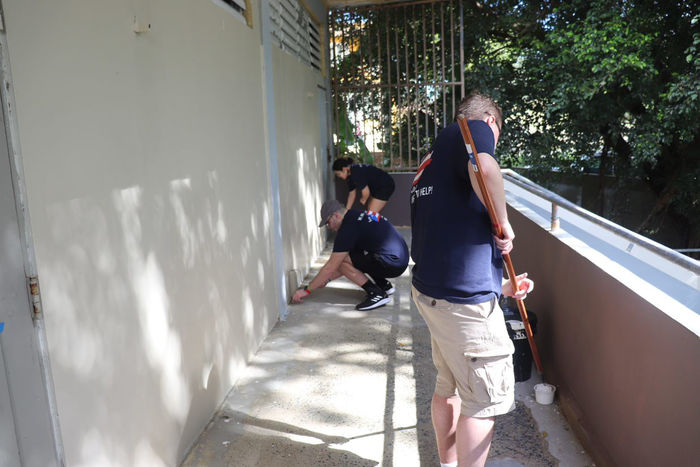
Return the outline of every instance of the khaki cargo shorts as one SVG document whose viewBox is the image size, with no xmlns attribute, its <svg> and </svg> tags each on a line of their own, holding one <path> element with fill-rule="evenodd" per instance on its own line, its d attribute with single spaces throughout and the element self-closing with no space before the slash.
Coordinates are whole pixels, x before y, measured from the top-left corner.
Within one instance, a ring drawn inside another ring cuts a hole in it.
<svg viewBox="0 0 700 467">
<path fill-rule="evenodd" d="M 469 305 L 452 303 L 424 295 L 412 286 L 412 297 L 429 328 L 431 335 L 432 357 L 438 373 L 434 393 L 445 398 L 458 394 L 461 400 L 461 414 L 470 417 L 488 417 L 508 413 L 514 406 L 514 377 L 512 359 L 514 347 L 508 335 L 502 311 L 495 298 L 483 303 Z"/>
</svg>

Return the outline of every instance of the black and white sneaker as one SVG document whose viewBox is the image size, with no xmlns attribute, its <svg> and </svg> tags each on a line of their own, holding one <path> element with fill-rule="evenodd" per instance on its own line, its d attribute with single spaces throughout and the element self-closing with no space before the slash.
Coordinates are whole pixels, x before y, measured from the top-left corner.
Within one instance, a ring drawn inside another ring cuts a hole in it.
<svg viewBox="0 0 700 467">
<path fill-rule="evenodd" d="M 379 286 L 387 295 L 391 295 L 395 293 L 395 289 L 391 282 L 385 279 L 385 283 Z"/>
<path fill-rule="evenodd" d="M 377 294 L 368 294 L 365 300 L 356 306 L 356 309 L 362 311 L 369 310 L 383 306 L 388 303 L 390 299 L 386 293 L 381 295 Z"/>
</svg>

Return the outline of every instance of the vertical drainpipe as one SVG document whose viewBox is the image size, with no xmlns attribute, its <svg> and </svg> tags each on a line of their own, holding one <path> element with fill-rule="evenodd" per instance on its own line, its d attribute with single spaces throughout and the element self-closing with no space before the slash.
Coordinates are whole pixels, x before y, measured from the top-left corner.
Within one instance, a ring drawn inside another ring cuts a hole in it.
<svg viewBox="0 0 700 467">
<path fill-rule="evenodd" d="M 264 117 L 267 130 L 269 161 L 269 178 L 271 187 L 273 220 L 273 252 L 275 259 L 275 273 L 276 279 L 275 283 L 279 302 L 280 319 L 285 321 L 288 311 L 284 254 L 282 239 L 282 228 L 279 179 L 279 170 L 277 146 L 275 118 L 274 88 L 270 16 L 270 0 L 260 0 L 260 9 L 261 38 L 262 48 Z"/>
</svg>

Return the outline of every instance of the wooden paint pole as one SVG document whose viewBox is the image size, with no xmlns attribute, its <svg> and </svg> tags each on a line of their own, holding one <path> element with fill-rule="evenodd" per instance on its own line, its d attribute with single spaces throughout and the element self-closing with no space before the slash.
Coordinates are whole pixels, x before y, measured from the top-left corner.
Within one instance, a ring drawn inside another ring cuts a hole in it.
<svg viewBox="0 0 700 467">
<path fill-rule="evenodd" d="M 498 221 L 492 199 L 489 194 L 483 177 L 476 147 L 474 143 L 467 123 L 467 119 L 462 116 L 458 116 L 457 119 L 477 180 L 486 207 L 488 212 L 494 233 L 498 238 L 503 238 L 503 234 L 502 227 Z M 538 372 L 542 374 L 542 367 L 538 351 L 534 340 L 534 336 L 529 322 L 526 308 L 523 300 L 517 300 L 517 304 L 536 366 Z M 503 260 L 506 267 L 506 271 L 514 291 L 519 291 L 517 279 L 512 262 L 509 254 L 502 254 Z"/>
</svg>

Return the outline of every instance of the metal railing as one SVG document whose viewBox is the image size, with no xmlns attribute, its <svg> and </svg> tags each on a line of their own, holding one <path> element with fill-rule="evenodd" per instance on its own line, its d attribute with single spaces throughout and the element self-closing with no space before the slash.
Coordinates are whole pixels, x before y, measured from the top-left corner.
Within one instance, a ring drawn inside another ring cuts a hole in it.
<svg viewBox="0 0 700 467">
<path fill-rule="evenodd" d="M 559 214 L 559 206 L 611 232 L 651 251 L 669 261 L 690 271 L 695 274 L 700 274 L 700 262 L 682 254 L 670 248 L 666 247 L 595 214 L 544 188 L 510 169 L 502 169 L 503 178 L 523 189 L 541 198 L 551 202 L 551 229 L 555 230 L 560 227 Z"/>
<path fill-rule="evenodd" d="M 429 150 L 440 131 L 450 123 L 465 92 L 465 0 L 420 1 L 384 5 L 354 6 L 333 10 L 329 13 L 330 59 L 334 142 L 338 156 L 350 156 L 362 162 L 369 162 L 391 172 L 417 168 L 420 160 Z"/>
</svg>

